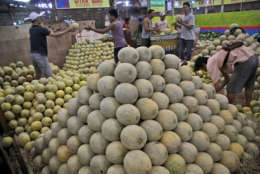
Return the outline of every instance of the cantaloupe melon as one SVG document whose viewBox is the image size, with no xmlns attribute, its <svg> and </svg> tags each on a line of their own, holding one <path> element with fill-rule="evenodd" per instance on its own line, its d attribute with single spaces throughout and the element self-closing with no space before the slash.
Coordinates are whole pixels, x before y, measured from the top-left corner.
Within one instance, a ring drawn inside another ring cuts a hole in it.
<svg viewBox="0 0 260 174">
<path fill-rule="evenodd" d="M 215 89 L 212 85 L 208 84 L 203 83 L 205 84 L 202 85 L 202 89 L 206 91 L 208 94 L 209 99 L 214 99 L 216 94 L 216 90 Z"/>
<path fill-rule="evenodd" d="M 170 103 L 168 96 L 166 94 L 159 92 L 154 92 L 152 96 L 152 100 L 156 102 L 160 110 L 161 109 L 167 109 L 169 105 L 169 101 Z"/>
<path fill-rule="evenodd" d="M 137 50 L 131 47 L 126 47 L 122 49 L 121 49 L 118 54 L 119 61 L 122 63 L 128 63 L 135 64 L 137 63 L 139 59 L 139 55 Z"/>
<path fill-rule="evenodd" d="M 129 151 L 126 155 L 123 162 L 124 168 L 127 174 L 128 173 L 144 174 L 151 170 L 152 166 L 152 163 L 148 155 L 142 151 L 138 150 L 132 150 L 134 151 Z"/>
<path fill-rule="evenodd" d="M 250 141 L 254 141 L 255 137 L 256 136 L 254 131 L 251 127 L 247 126 L 245 126 L 244 128 L 243 126 L 241 133 Z"/>
<path fill-rule="evenodd" d="M 212 114 L 216 115 L 217 114 L 220 112 L 220 105 L 217 100 L 213 99 L 209 99 L 207 103 L 207 105 L 210 109 L 212 112 Z"/>
<path fill-rule="evenodd" d="M 61 145 L 62 143 L 62 145 L 65 144 L 66 144 L 66 142 L 71 135 L 71 134 L 68 130 L 67 128 L 64 128 L 62 129 L 58 132 L 57 137 Z"/>
<path fill-rule="evenodd" d="M 179 68 L 179 72 L 180 72 L 182 80 L 186 80 L 191 81 L 192 79 L 192 71 L 190 67 L 188 66 L 183 66 Z"/>
<path fill-rule="evenodd" d="M 99 109 L 100 108 L 100 104 L 103 99 L 103 96 L 102 95 L 98 93 L 94 93 L 94 94 L 90 96 L 89 103 L 89 107 L 94 110 L 95 109 Z"/>
<path fill-rule="evenodd" d="M 152 67 L 152 74 L 155 75 L 163 75 L 165 71 L 165 65 L 163 61 L 159 59 L 152 59 L 150 63 Z"/>
<path fill-rule="evenodd" d="M 50 159 L 52 156 L 52 154 L 50 150 L 48 149 L 50 148 L 48 148 L 44 149 L 44 151 L 42 153 L 42 159 L 43 163 L 48 164 Z"/>
<path fill-rule="evenodd" d="M 212 170 L 212 174 L 230 174 L 230 173 L 229 169 L 224 166 L 223 164 L 219 163 L 214 163 Z"/>
<path fill-rule="evenodd" d="M 165 55 L 165 51 L 164 50 L 161 46 L 157 45 L 153 45 L 149 47 L 150 52 L 151 50 L 152 59 L 164 59 Z"/>
<path fill-rule="evenodd" d="M 164 168 L 166 167 L 160 166 L 153 166 L 152 169 L 146 174 L 170 174 L 170 171 L 169 173 L 168 169 Z"/>
<path fill-rule="evenodd" d="M 61 163 L 57 157 L 58 156 L 52 156 L 52 157 L 49 161 L 49 168 L 51 172 L 52 173 L 56 173 L 58 170 L 61 164 Z"/>
<path fill-rule="evenodd" d="M 163 129 L 159 122 L 152 120 L 145 120 L 147 121 L 143 121 L 140 125 L 145 131 L 147 135 L 148 140 L 151 141 L 156 141 L 160 140 L 163 134 Z"/>
<path fill-rule="evenodd" d="M 208 150 L 207 148 L 207 153 L 210 154 L 210 155 L 214 161 L 215 162 L 219 161 L 220 159 L 221 161 L 222 154 L 222 150 L 220 146 L 218 144 L 214 143 L 210 143 Z"/>
<path fill-rule="evenodd" d="M 119 141 L 114 141 L 110 143 L 106 148 L 105 155 L 106 155 L 106 159 L 110 162 L 114 164 L 122 164 L 124 158 L 128 151 L 126 147 Z"/>
<path fill-rule="evenodd" d="M 67 146 L 63 145 L 61 146 L 57 149 L 57 158 L 58 158 L 60 162 L 67 162 L 67 161 L 71 155 L 71 153 L 68 148 Z"/>
<path fill-rule="evenodd" d="M 79 161 L 81 165 L 85 166 L 89 165 L 91 159 L 94 155 L 94 153 L 91 149 L 90 145 L 86 144 L 82 144 L 78 149 L 77 154 Z"/>
<path fill-rule="evenodd" d="M 203 170 L 200 168 L 201 167 L 196 164 L 188 164 L 185 171 L 185 174 L 204 174 Z"/>
<path fill-rule="evenodd" d="M 191 81 L 182 81 L 180 84 L 181 89 L 182 89 L 185 96 L 192 96 L 194 94 L 195 90 L 195 86 L 193 82 Z"/>
<path fill-rule="evenodd" d="M 158 114 L 158 110 L 159 110 L 157 103 L 152 100 L 153 99 L 146 98 L 142 98 L 137 101 L 136 105 L 139 110 L 141 114 L 141 119 L 146 120 L 150 119 L 154 119 Z"/>
<path fill-rule="evenodd" d="M 135 85 L 138 91 L 139 97 L 144 98 L 151 98 L 153 94 L 153 86 L 151 82 L 145 79 L 139 79 L 135 81 Z"/>
<path fill-rule="evenodd" d="M 68 167 L 66 163 L 65 163 L 61 165 L 60 166 L 57 172 L 59 174 L 69 174 L 69 172 Z"/>
<path fill-rule="evenodd" d="M 79 109 L 80 105 L 78 102 L 77 98 L 74 98 L 70 99 L 66 106 L 68 114 L 71 116 L 78 114 L 77 113 L 78 107 Z"/>
<path fill-rule="evenodd" d="M 185 121 L 188 117 L 189 112 L 188 109 L 184 104 L 180 103 L 176 103 L 171 105 L 170 104 L 169 109 L 175 113 L 179 121 Z"/>
<path fill-rule="evenodd" d="M 176 154 L 170 154 L 165 164 L 165 167 L 169 170 L 171 174 L 177 173 L 180 174 L 184 174 L 185 172 L 186 167 L 186 163 L 185 161 L 180 155 Z"/>
<path fill-rule="evenodd" d="M 114 141 L 119 140 L 120 134 L 122 127 L 120 123 L 116 119 L 110 118 L 103 122 L 101 129 L 101 133 L 104 138 L 109 141 Z"/>
<path fill-rule="evenodd" d="M 148 48 L 144 46 L 140 46 L 142 47 L 139 47 L 136 49 L 139 55 L 139 59 L 140 61 L 144 61 L 149 62 L 151 60 L 152 56 L 151 50 Z"/>
<path fill-rule="evenodd" d="M 122 143 L 127 149 L 132 150 L 137 150 L 143 148 L 146 143 L 147 139 L 147 135 L 145 131 L 142 127 L 134 125 L 129 125 L 124 128 L 123 128 L 121 132 L 120 137 Z"/>
<path fill-rule="evenodd" d="M 100 111 L 101 110 L 94 110 L 96 111 L 92 111 L 89 115 L 87 119 L 88 126 L 91 130 L 96 131 L 101 131 L 101 129 L 102 125 L 105 120 L 105 118 Z"/>
<path fill-rule="evenodd" d="M 74 136 L 76 135 L 72 136 L 67 140 L 67 146 L 70 152 L 75 154 L 76 153 L 78 149 L 81 144 L 80 140 L 79 140 L 78 136 Z"/>
<path fill-rule="evenodd" d="M 116 112 L 116 116 L 119 122 L 124 125 L 132 125 L 137 124 L 140 120 L 140 112 L 136 106 L 129 104 L 126 104 L 119 106 Z"/>
<path fill-rule="evenodd" d="M 237 120 L 233 120 L 233 125 L 236 129 L 238 133 L 241 132 L 242 128 L 242 124 Z"/>
<path fill-rule="evenodd" d="M 164 110 L 160 110 L 158 115 L 156 119 L 160 124 L 162 126 L 163 130 L 168 131 L 172 130 L 177 126 L 178 120 L 176 115 L 173 111 L 166 109 L 162 109 Z"/>
<path fill-rule="evenodd" d="M 188 123 L 184 122 L 179 122 L 177 125 L 176 129 L 176 133 L 181 137 L 182 141 L 188 141 L 192 138 L 193 132 L 192 133 L 192 128 Z"/>
<path fill-rule="evenodd" d="M 237 139 L 237 143 L 238 143 L 244 148 L 245 148 L 248 142 L 247 138 L 243 135 L 239 134 L 238 133 Z"/>
<path fill-rule="evenodd" d="M 138 79 L 149 79 L 151 77 L 152 73 L 152 69 L 151 65 L 147 62 L 143 61 L 139 62 L 136 64 L 137 75 Z"/>
<path fill-rule="evenodd" d="M 228 150 L 230 146 L 230 142 L 231 144 L 229 137 L 224 134 L 218 134 L 216 138 L 216 144 L 218 144 L 222 149 L 223 150 Z"/>
<path fill-rule="evenodd" d="M 77 155 L 74 155 L 70 157 L 67 162 L 68 169 L 69 173 L 78 173 L 78 171 L 81 167 L 81 165 L 79 159 Z"/>
<path fill-rule="evenodd" d="M 210 173 L 212 171 L 213 165 L 213 160 L 209 154 L 204 152 L 200 152 L 197 157 L 196 160 L 196 164 L 202 169 L 205 174 Z"/>
<path fill-rule="evenodd" d="M 83 124 L 78 118 L 79 117 L 74 116 L 72 117 L 70 117 L 67 121 L 67 127 L 71 134 L 77 134 L 79 129 L 81 128 Z"/>
<path fill-rule="evenodd" d="M 152 164 L 156 166 L 156 165 L 160 166 L 158 165 L 163 165 L 166 161 L 168 157 L 168 153 L 167 149 L 162 143 L 158 142 L 151 142 L 147 144 L 146 144 L 144 148 L 144 152 L 148 155 L 152 162 Z"/>
<path fill-rule="evenodd" d="M 165 79 L 166 83 L 172 83 L 178 85 L 180 82 L 181 78 L 180 74 L 176 69 L 170 68 L 168 69 L 166 69 L 163 75 L 164 79 Z"/>
<path fill-rule="evenodd" d="M 159 92 L 163 91 L 165 88 L 166 84 L 165 80 L 162 76 L 158 75 L 152 75 L 150 79 L 148 80 L 151 82 L 153 86 L 154 91 Z"/>
<path fill-rule="evenodd" d="M 119 64 L 116 68 L 114 73 L 115 75 L 115 79 L 118 81 L 122 83 L 130 83 L 134 81 L 135 80 L 137 76 L 137 72 L 136 67 L 129 63 L 123 63 Z"/>
<path fill-rule="evenodd" d="M 179 150 L 179 148 L 181 144 L 181 139 L 175 132 L 169 131 L 165 131 L 163 134 L 162 138 L 161 139 L 161 143 L 165 145 L 168 151 L 168 153 L 172 153 L 170 154 L 177 153 Z"/>
<path fill-rule="evenodd" d="M 210 121 L 212 112 L 209 107 L 208 107 L 204 105 L 199 105 L 198 107 L 198 111 L 197 112 L 203 120 L 205 122 L 209 122 Z"/>
<path fill-rule="evenodd" d="M 81 121 L 83 123 L 87 123 L 87 118 L 89 114 L 91 111 L 90 107 L 87 105 L 82 105 L 78 110 L 77 112 L 77 116 L 80 122 Z"/>
<path fill-rule="evenodd" d="M 91 167 L 88 167 L 84 166 L 80 168 L 78 172 L 78 174 L 92 174 L 92 172 L 90 168 Z"/>
<path fill-rule="evenodd" d="M 121 165 L 114 165 L 110 167 L 109 167 L 107 171 L 107 174 L 115 174 L 113 173 L 122 174 L 126 174 L 126 173 L 123 166 Z"/>
<path fill-rule="evenodd" d="M 92 95 L 92 92 L 88 87 L 84 86 L 80 88 L 78 92 L 79 95 L 78 98 L 77 97 L 79 103 L 82 104 L 86 104 L 84 105 L 88 104 L 90 96 Z"/>
<path fill-rule="evenodd" d="M 198 108 L 198 101 L 195 97 L 189 96 L 185 96 L 182 101 L 184 105 L 185 104 L 189 110 L 189 113 L 192 113 L 197 112 Z"/>
<path fill-rule="evenodd" d="M 240 158 L 241 158 L 244 152 L 244 148 L 238 143 L 232 143 L 230 146 L 229 150 L 232 152 L 233 152 Z"/>
<path fill-rule="evenodd" d="M 114 74 L 115 66 L 115 64 L 113 62 L 109 61 L 105 61 L 103 62 L 98 66 L 98 70 L 99 74 L 101 77 L 106 76 L 110 76 Z"/>
<path fill-rule="evenodd" d="M 83 143 L 87 143 L 85 144 L 89 143 L 89 140 L 91 136 L 94 132 L 95 131 L 93 131 L 86 125 L 85 125 L 81 127 L 78 132 L 79 140 Z"/>
<path fill-rule="evenodd" d="M 234 153 L 230 151 L 223 151 L 222 154 L 222 158 L 220 162 L 222 164 L 229 169 L 230 172 L 234 172 L 237 171 L 240 165 L 240 161 L 238 156 Z"/>
<path fill-rule="evenodd" d="M 201 89 L 203 84 L 202 81 L 202 79 L 198 76 L 194 76 L 192 77 L 192 81 L 194 84 L 196 89 Z"/>
<path fill-rule="evenodd" d="M 137 100 L 138 96 L 138 92 L 137 88 L 133 85 L 128 83 L 122 83 L 118 85 L 115 90 L 114 94 L 116 99 L 119 103 L 126 104 L 131 104 L 135 102 Z"/>
<path fill-rule="evenodd" d="M 245 150 L 246 152 L 255 157 L 257 157 L 259 154 L 259 149 L 257 145 L 254 143 L 251 142 L 247 143 Z"/>
<path fill-rule="evenodd" d="M 100 80 L 100 75 L 98 74 L 92 74 L 88 76 L 87 79 L 88 88 L 95 91 L 97 90 L 97 85 L 99 78 Z"/>
<path fill-rule="evenodd" d="M 218 133 L 218 129 L 217 126 L 211 123 L 204 123 L 203 126 L 202 130 L 207 134 L 210 139 L 210 141 L 215 141 L 216 137 Z"/>
<path fill-rule="evenodd" d="M 196 91 L 195 89 L 194 96 L 198 101 L 198 104 L 201 105 L 205 105 L 207 102 L 208 98 L 208 94 L 203 90 L 197 89 Z"/>
<path fill-rule="evenodd" d="M 164 62 L 166 66 L 166 68 L 169 68 L 178 69 L 179 67 L 180 60 L 176 55 L 172 54 L 167 54 L 164 59 Z"/>
<path fill-rule="evenodd" d="M 100 104 L 100 110 L 103 115 L 104 116 L 108 118 L 112 118 L 116 116 L 116 111 L 119 106 L 119 104 L 116 100 L 115 98 L 111 97 L 107 97 L 103 99 Z"/>
<path fill-rule="evenodd" d="M 209 138 L 207 134 L 201 131 L 195 131 L 193 134 L 192 138 L 191 143 L 196 146 L 197 150 L 200 152 L 205 151 L 207 150 L 210 144 Z"/>
<path fill-rule="evenodd" d="M 97 154 L 104 154 L 107 144 L 108 146 L 108 141 L 104 138 L 100 132 L 95 132 L 97 133 L 92 134 L 91 138 L 90 136 L 89 144 L 93 152 Z"/>
<path fill-rule="evenodd" d="M 231 141 L 232 142 L 236 142 L 237 140 L 238 131 L 237 130 L 234 126 L 230 125 L 226 125 L 224 129 L 224 134 L 228 136 Z"/>
<path fill-rule="evenodd" d="M 180 147 L 180 151 L 179 154 L 183 157 L 187 164 L 188 163 L 193 163 L 195 160 L 198 153 L 197 148 L 192 144 L 187 142 L 183 142 L 185 143 L 182 143 Z"/>
<path fill-rule="evenodd" d="M 192 127 L 193 131 L 197 131 L 201 129 L 203 125 L 203 121 L 199 115 L 194 113 L 190 113 L 192 114 L 189 114 L 187 121 L 187 124 L 188 122 L 191 127 Z"/>
</svg>

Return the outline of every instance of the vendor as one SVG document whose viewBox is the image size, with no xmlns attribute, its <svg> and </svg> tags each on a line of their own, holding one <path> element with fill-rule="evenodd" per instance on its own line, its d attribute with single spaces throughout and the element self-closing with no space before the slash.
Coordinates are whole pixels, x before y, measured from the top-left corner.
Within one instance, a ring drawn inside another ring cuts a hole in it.
<svg viewBox="0 0 260 174">
<path fill-rule="evenodd" d="M 91 30 L 96 32 L 99 33 L 103 34 L 111 30 L 114 43 L 114 60 L 116 64 L 118 61 L 118 53 L 120 50 L 121 49 L 127 46 L 127 42 L 126 42 L 124 34 L 123 27 L 122 23 L 118 20 L 118 14 L 116 10 L 115 9 L 111 9 L 110 11 L 109 9 L 109 15 L 110 25 L 105 28 L 101 29 L 97 29 L 89 27 L 85 28 L 88 30 Z"/>
<path fill-rule="evenodd" d="M 30 37 L 30 49 L 31 53 L 30 54 L 30 58 L 35 69 L 36 75 L 36 79 L 40 79 L 43 76 L 47 78 L 53 75 L 47 56 L 48 55 L 47 46 L 47 36 L 54 36 L 54 37 L 62 35 L 72 30 L 71 28 L 68 28 L 62 31 L 55 32 L 55 33 L 48 30 L 48 29 L 41 26 L 42 20 L 41 22 L 41 17 L 44 13 L 39 14 L 35 12 L 31 12 L 29 16 L 26 20 L 31 20 L 32 22 L 32 26 L 29 31 Z"/>
<path fill-rule="evenodd" d="M 151 45 L 151 39 L 150 41 L 151 33 L 153 32 L 157 32 L 158 30 L 159 29 L 154 29 L 152 26 L 152 20 L 154 16 L 154 10 L 150 9 L 148 12 L 147 18 L 146 16 L 143 21 L 142 32 L 142 45 L 148 47 Z"/>
<path fill-rule="evenodd" d="M 251 48 L 243 46 L 242 42 L 238 42 L 234 44 L 231 44 L 227 47 L 225 47 L 219 51 L 210 58 L 201 57 L 196 60 L 194 70 L 196 71 L 200 69 L 207 70 L 211 77 L 213 81 L 215 88 L 217 92 L 223 89 L 227 84 L 227 95 L 230 103 L 234 103 L 234 100 L 237 94 L 241 92 L 245 86 L 245 101 L 244 105 L 250 106 L 250 102 L 252 98 L 253 88 L 254 90 L 254 84 L 256 77 L 256 73 L 258 65 L 258 58 L 255 53 Z M 225 76 L 224 77 L 224 82 L 220 83 L 221 75 Z M 229 74 L 232 74 L 230 79 Z"/>
<path fill-rule="evenodd" d="M 169 24 L 168 23 L 166 19 L 165 21 L 165 16 L 166 16 L 165 12 L 160 12 L 160 20 L 159 20 L 155 23 L 155 27 L 159 29 L 160 31 L 164 31 L 169 28 Z"/>
<path fill-rule="evenodd" d="M 195 25 L 195 19 L 194 15 L 190 12 L 190 5 L 188 2 L 184 2 L 183 4 L 183 8 L 184 14 L 181 18 L 181 20 L 177 20 L 177 23 L 172 24 L 174 25 L 178 24 L 181 25 L 181 32 L 179 41 L 178 46 L 178 54 L 182 61 L 182 65 L 186 65 L 187 63 L 191 58 L 194 41 L 196 39 L 194 27 Z M 186 52 L 186 58 L 185 55 L 185 50 Z"/>
</svg>

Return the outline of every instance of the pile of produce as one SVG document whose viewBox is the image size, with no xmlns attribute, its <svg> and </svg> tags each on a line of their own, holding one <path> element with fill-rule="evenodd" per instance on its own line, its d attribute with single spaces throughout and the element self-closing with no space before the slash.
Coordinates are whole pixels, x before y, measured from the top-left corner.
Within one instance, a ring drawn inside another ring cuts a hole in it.
<svg viewBox="0 0 260 174">
<path fill-rule="evenodd" d="M 249 47 L 256 51 L 257 54 L 260 54 L 260 43 L 255 40 L 253 36 L 249 36 L 248 34 L 242 33 L 242 30 L 240 29 L 236 29 L 234 33 L 235 34 L 230 34 L 230 31 L 232 28 L 232 26 L 230 26 L 230 30 L 225 30 L 224 34 L 219 37 L 212 42 L 208 47 L 203 50 L 199 56 L 211 56 L 215 54 L 218 51 L 222 49 L 222 46 L 227 44 L 231 41 L 237 40 L 241 40 L 243 41 L 245 46 Z"/>
<path fill-rule="evenodd" d="M 74 72 L 64 71 L 62 70 L 52 77 L 47 78 L 42 78 L 39 80 L 33 80 L 30 82 L 19 82 L 17 86 L 7 86 L 7 84 L 4 85 L 4 89 L 1 89 L 0 94 L 0 109 L 6 119 L 8 123 L 9 128 L 16 134 L 20 136 L 24 135 L 26 131 L 26 134 L 30 136 L 25 138 L 32 141 L 36 139 L 39 135 L 44 133 L 49 130 L 52 123 L 56 121 L 56 115 L 60 109 L 66 107 L 66 102 L 72 98 L 77 96 L 77 92 L 81 86 L 86 86 L 86 81 L 87 75 L 81 74 Z M 26 144 L 20 144 L 29 151 L 33 142 L 28 141 Z M 33 69 L 30 69 L 30 75 L 34 73 Z"/>
<path fill-rule="evenodd" d="M 210 31 L 206 31 L 208 32 L 201 32 L 199 35 L 199 39 L 202 40 L 208 40 L 212 41 L 218 38 L 223 34 L 221 33 Z"/>
<path fill-rule="evenodd" d="M 98 67 L 99 73 L 88 76 L 87 81 L 88 86 L 81 87 L 78 92 L 78 96 L 69 100 L 66 109 L 61 109 L 57 115 L 57 122 L 52 124 L 51 129 L 37 139 L 31 152 L 34 156 L 33 161 L 36 167 L 40 168 L 42 174 L 55 173 L 62 174 L 66 173 L 91 174 L 186 174 L 194 173 L 199 174 L 229 174 L 238 170 L 240 165 L 240 159 L 259 155 L 259 148 L 254 144 L 256 123 L 248 119 L 246 115 L 239 112 L 235 106 L 229 103 L 224 95 L 216 94 L 214 87 L 203 83 L 200 77 L 192 76 L 192 70 L 187 66 L 179 67 L 180 59 L 174 55 L 165 55 L 165 51 L 159 46 L 151 46 L 150 48 L 140 47 L 136 49 L 129 47 L 123 48 L 119 53 L 119 59 L 121 63 L 116 65 L 109 61 L 102 62 Z M 25 133 L 19 137 L 19 143 L 24 144 L 29 141 L 29 135 Z"/>
<path fill-rule="evenodd" d="M 31 65 L 27 66 L 26 67 L 22 61 L 17 61 L 16 63 L 12 63 L 8 66 L 6 66 L 0 67 L 0 88 L 5 89 L 11 86 L 14 87 L 21 85 L 26 82 L 30 82 L 34 79 L 35 75 L 35 71 L 33 66 Z M 58 67 L 52 64 L 51 63 L 51 67 L 54 74 L 58 73 L 59 69 Z"/>
<path fill-rule="evenodd" d="M 95 73 L 97 72 L 96 67 L 98 65 L 105 60 L 112 59 L 113 57 L 113 43 L 111 42 L 107 42 L 103 43 L 102 41 L 96 40 L 98 41 L 90 42 L 89 41 L 77 43 L 70 49 L 65 61 L 64 68 L 62 69 L 66 70 L 77 71 L 81 73 Z"/>
</svg>

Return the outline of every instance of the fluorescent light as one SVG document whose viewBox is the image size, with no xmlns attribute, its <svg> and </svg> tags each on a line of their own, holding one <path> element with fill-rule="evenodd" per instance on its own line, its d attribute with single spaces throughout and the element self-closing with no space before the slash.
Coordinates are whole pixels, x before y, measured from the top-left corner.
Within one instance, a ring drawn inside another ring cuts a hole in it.
<svg viewBox="0 0 260 174">
<path fill-rule="evenodd" d="M 125 5 L 128 6 L 129 6 L 130 2 L 129 1 L 125 1 Z"/>
<path fill-rule="evenodd" d="M 15 22 L 13 22 L 13 25 L 16 26 L 18 24 Z"/>
<path fill-rule="evenodd" d="M 27 3 L 31 1 L 32 0 L 14 0 L 18 2 L 23 2 Z"/>
</svg>

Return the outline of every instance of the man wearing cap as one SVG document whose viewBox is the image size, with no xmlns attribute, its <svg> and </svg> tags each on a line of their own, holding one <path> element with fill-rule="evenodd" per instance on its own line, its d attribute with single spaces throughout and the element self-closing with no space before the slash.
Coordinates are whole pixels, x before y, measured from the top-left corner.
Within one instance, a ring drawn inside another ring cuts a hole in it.
<svg viewBox="0 0 260 174">
<path fill-rule="evenodd" d="M 29 31 L 30 37 L 30 41 L 31 51 L 30 58 L 35 69 L 36 75 L 36 79 L 40 79 L 43 76 L 47 78 L 51 76 L 52 76 L 52 71 L 50 67 L 47 55 L 48 55 L 47 46 L 47 36 L 54 36 L 54 37 L 62 35 L 70 31 L 72 29 L 70 28 L 66 29 L 63 31 L 53 33 L 46 28 L 42 27 L 41 24 L 42 22 L 40 17 L 45 13 L 42 13 L 39 14 L 35 12 L 32 12 L 27 19 L 31 20 L 32 21 L 32 25 Z"/>
<path fill-rule="evenodd" d="M 166 16 L 165 12 L 160 12 L 160 20 L 159 20 L 155 23 L 155 27 L 159 29 L 161 31 L 165 31 L 168 27 L 169 29 L 169 26 L 167 20 L 165 20 L 165 16 Z"/>
</svg>

